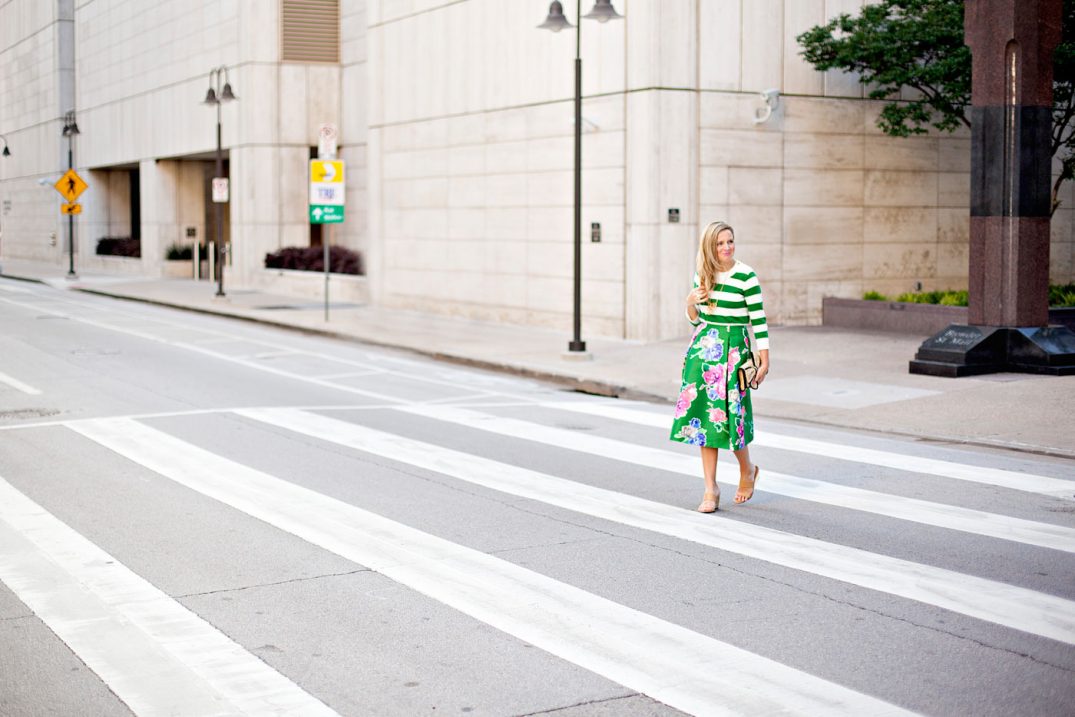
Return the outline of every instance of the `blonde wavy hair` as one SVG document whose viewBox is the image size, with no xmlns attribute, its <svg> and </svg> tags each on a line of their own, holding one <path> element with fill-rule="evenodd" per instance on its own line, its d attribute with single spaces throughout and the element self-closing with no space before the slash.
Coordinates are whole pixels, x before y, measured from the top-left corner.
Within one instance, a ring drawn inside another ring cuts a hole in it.
<svg viewBox="0 0 1075 717">
<path fill-rule="evenodd" d="M 706 289 L 711 290 L 718 272 L 729 269 L 720 265 L 717 252 L 717 238 L 720 233 L 727 230 L 731 233 L 734 241 L 734 230 L 728 223 L 721 221 L 716 221 L 709 224 L 702 233 L 696 258 L 696 269 L 699 279 L 699 286 Z"/>
</svg>

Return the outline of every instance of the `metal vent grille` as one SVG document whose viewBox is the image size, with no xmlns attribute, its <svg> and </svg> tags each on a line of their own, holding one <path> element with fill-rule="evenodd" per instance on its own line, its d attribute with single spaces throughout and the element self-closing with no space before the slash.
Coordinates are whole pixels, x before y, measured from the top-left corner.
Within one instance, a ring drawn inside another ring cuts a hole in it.
<svg viewBox="0 0 1075 717">
<path fill-rule="evenodd" d="M 339 0 L 282 0 L 281 27 L 281 56 L 283 61 L 302 62 L 320 62 L 335 63 L 339 62 Z"/>
</svg>

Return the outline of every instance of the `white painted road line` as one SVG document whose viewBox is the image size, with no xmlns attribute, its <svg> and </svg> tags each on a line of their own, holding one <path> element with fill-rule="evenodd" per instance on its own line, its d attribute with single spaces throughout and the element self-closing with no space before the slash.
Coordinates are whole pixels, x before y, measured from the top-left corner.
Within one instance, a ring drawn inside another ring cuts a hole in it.
<svg viewBox="0 0 1075 717">
<path fill-rule="evenodd" d="M 0 290 L 5 292 L 10 293 L 22 294 L 31 293 L 30 290 L 22 287 L 18 287 L 10 284 L 0 282 Z"/>
<path fill-rule="evenodd" d="M 865 463 L 910 472 L 927 474 L 1069 499 L 1075 497 L 1075 480 L 1070 480 L 910 455 L 765 432 L 759 432 L 751 445 L 761 446 L 822 456 L 826 458 Z M 547 407 L 607 418 L 671 431 L 671 409 L 667 414 L 629 409 L 607 404 L 603 401 L 572 401 L 568 402 L 547 402 L 540 404 Z"/>
<path fill-rule="evenodd" d="M 102 321 L 67 315 L 61 312 L 0 298 L 1 301 L 59 316 L 64 316 L 85 324 L 149 340 L 154 342 L 188 350 L 235 364 L 295 380 L 331 389 L 391 402 L 402 402 L 401 399 L 389 395 L 325 381 L 315 378 L 277 369 L 260 363 L 209 350 L 198 344 L 169 339 L 158 335 L 119 326 Z"/>
<path fill-rule="evenodd" d="M 171 598 L 141 578 L 0 478 L 0 578 L 136 715 L 335 715 L 331 710 Z"/>
<path fill-rule="evenodd" d="M 761 491 L 943 528 L 1068 552 L 1075 553 L 1075 530 L 1068 527 L 1016 518 L 1003 515 L 819 481 L 765 469 L 765 481 L 758 486 Z M 460 408 L 425 404 L 419 406 L 399 407 L 398 410 L 475 429 L 656 469 L 700 478 L 700 462 L 697 456 L 646 447 L 530 422 Z"/>
<path fill-rule="evenodd" d="M 907 714 L 902 709 L 552 579 L 509 562 L 442 539 L 226 459 L 127 418 L 70 422 L 72 429 L 152 471 L 384 575 L 397 582 L 568 661 L 688 713 L 703 715 L 839 714 L 856 715 Z"/>
<path fill-rule="evenodd" d="M 471 483 L 606 520 L 643 529 L 913 600 L 1070 644 L 1075 644 L 1075 602 L 1008 584 L 737 521 L 732 523 L 669 505 L 595 487 L 295 409 L 236 409 L 238 414 L 308 436 L 425 469 Z"/>
<path fill-rule="evenodd" d="M 8 385 L 18 390 L 31 395 L 39 395 L 43 392 L 35 388 L 4 373 L 0 373 L 0 382 Z"/>
</svg>

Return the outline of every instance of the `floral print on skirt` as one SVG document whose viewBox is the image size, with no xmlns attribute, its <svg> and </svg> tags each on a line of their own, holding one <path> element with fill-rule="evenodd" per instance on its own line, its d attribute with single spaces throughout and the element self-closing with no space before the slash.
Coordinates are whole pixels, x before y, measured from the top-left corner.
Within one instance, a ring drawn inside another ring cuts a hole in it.
<svg viewBox="0 0 1075 717">
<path fill-rule="evenodd" d="M 676 403 L 670 439 L 692 445 L 739 450 L 753 441 L 754 429 L 749 389 L 740 394 L 737 377 L 737 368 L 750 357 L 750 338 L 747 326 L 726 326 L 701 323 L 695 332 L 684 358 L 680 393 Z"/>
</svg>

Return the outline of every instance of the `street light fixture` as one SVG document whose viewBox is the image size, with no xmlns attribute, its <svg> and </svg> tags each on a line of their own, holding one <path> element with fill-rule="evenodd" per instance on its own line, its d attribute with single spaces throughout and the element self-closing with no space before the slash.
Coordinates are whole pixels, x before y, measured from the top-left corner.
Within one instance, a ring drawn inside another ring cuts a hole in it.
<svg viewBox="0 0 1075 717">
<path fill-rule="evenodd" d="M 11 156 L 11 152 L 10 152 L 6 138 L 0 134 L 0 141 L 3 141 L 4 146 L 2 152 L 2 156 L 6 157 Z"/>
<path fill-rule="evenodd" d="M 220 66 L 211 70 L 209 75 L 210 85 L 203 104 L 216 105 L 216 166 L 215 179 L 223 179 L 222 139 L 221 120 L 221 103 L 238 99 L 234 93 L 228 79 L 226 66 Z M 214 198 L 216 231 L 215 263 L 218 285 L 216 297 L 225 297 L 223 286 L 224 270 L 223 261 L 226 254 L 226 248 L 223 241 L 223 204 Z"/>
<path fill-rule="evenodd" d="M 66 137 L 68 141 L 68 170 L 73 169 L 73 154 L 72 145 L 74 136 L 79 135 L 80 131 L 77 125 L 75 111 L 71 110 L 64 115 L 64 125 L 62 131 L 62 136 Z M 68 280 L 77 278 L 74 268 L 74 253 L 73 214 L 68 213 L 68 236 L 69 270 L 67 276 Z"/>
<path fill-rule="evenodd" d="M 574 294 L 573 339 L 569 344 L 569 353 L 581 353 L 586 351 L 585 343 L 581 339 L 581 142 L 582 124 L 581 101 L 582 75 L 581 44 L 581 0 L 577 0 L 576 25 L 575 91 L 574 106 L 575 113 L 574 132 Z M 555 32 L 572 26 L 563 13 L 562 2 L 555 0 L 549 5 L 549 13 L 545 21 L 537 27 Z M 622 18 L 611 5 L 611 0 L 596 0 L 594 7 L 585 17 L 604 23 L 609 20 Z"/>
</svg>

